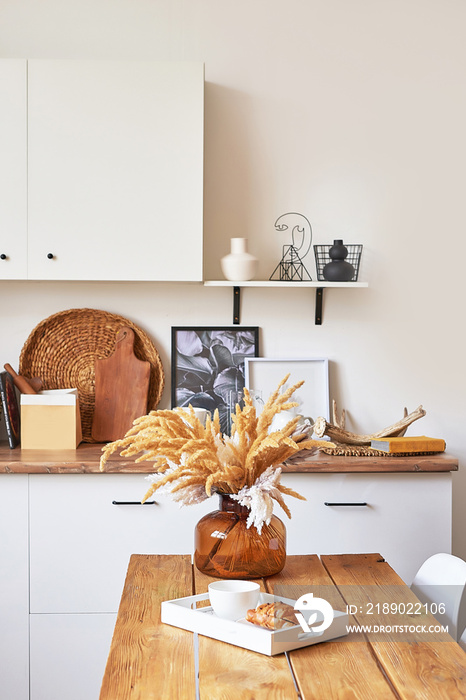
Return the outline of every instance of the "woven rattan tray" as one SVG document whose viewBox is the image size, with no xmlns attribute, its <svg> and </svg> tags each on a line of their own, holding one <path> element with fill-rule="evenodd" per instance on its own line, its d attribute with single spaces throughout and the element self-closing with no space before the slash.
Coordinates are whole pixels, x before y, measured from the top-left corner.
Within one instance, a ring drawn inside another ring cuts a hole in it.
<svg viewBox="0 0 466 700">
<path fill-rule="evenodd" d="M 22 349 L 19 361 L 19 374 L 28 377 L 41 377 L 45 389 L 77 388 L 79 396 L 83 437 L 83 442 L 96 442 L 92 439 L 91 432 L 94 408 L 95 386 L 94 364 L 96 358 L 105 358 L 112 354 L 115 347 L 115 336 L 119 329 L 125 326 L 129 327 L 135 332 L 134 352 L 138 359 L 149 361 L 151 366 L 148 400 L 148 410 L 155 409 L 160 401 L 164 385 L 164 371 L 158 352 L 145 332 L 126 318 L 104 311 L 86 308 L 66 310 L 55 314 L 40 322 L 31 332 Z"/>
</svg>

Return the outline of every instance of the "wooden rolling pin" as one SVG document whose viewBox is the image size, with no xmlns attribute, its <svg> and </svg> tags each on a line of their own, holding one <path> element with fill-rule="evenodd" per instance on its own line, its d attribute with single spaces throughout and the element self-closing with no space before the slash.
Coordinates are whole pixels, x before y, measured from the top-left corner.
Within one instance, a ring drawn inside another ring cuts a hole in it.
<svg viewBox="0 0 466 700">
<path fill-rule="evenodd" d="M 26 378 L 17 374 L 10 364 L 6 363 L 4 366 L 4 368 L 11 376 L 15 385 L 20 392 L 26 394 L 37 394 L 33 387 L 31 386 Z"/>
</svg>

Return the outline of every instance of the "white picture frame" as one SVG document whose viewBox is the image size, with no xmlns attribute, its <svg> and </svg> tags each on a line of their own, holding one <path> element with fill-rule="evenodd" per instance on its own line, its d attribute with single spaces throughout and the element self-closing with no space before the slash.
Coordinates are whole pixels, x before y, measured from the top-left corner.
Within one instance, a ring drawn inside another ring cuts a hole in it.
<svg viewBox="0 0 466 700">
<path fill-rule="evenodd" d="M 287 388 L 304 379 L 304 385 L 295 392 L 294 399 L 299 402 L 299 406 L 295 409 L 295 414 L 300 414 L 310 419 L 313 424 L 319 415 L 330 421 L 329 378 L 329 369 L 328 358 L 258 358 L 245 358 L 245 386 L 250 390 L 261 393 L 262 398 L 265 403 L 280 381 L 289 373 L 290 376 L 285 386 Z"/>
</svg>

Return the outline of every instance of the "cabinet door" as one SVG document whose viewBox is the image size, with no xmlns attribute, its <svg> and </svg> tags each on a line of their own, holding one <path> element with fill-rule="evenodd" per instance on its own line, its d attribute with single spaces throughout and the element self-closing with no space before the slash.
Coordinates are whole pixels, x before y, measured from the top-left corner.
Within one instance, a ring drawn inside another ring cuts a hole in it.
<svg viewBox="0 0 466 700">
<path fill-rule="evenodd" d="M 31 639 L 31 691 L 30 700 L 94 700 L 98 698 L 107 659 L 116 618 L 116 614 L 66 615 L 31 615 L 30 631 Z M 8 696 L 16 700 L 16 695 Z"/>
<path fill-rule="evenodd" d="M 203 64 L 183 62 L 30 60 L 28 64 L 29 238 L 29 277 L 35 279 L 114 280 L 202 280 L 203 138 Z"/>
<path fill-rule="evenodd" d="M 143 475 L 113 474 L 65 474 L 61 475 L 30 475 L 30 545 L 31 613 L 117 612 L 130 555 L 134 553 L 147 554 L 192 554 L 195 523 L 206 513 L 216 508 L 217 502 L 213 498 L 197 506 L 181 508 L 166 497 L 157 498 L 157 505 L 114 505 L 113 502 L 140 501 L 149 486 Z"/>
<path fill-rule="evenodd" d="M 282 482 L 307 497 L 307 501 L 288 500 L 293 518 L 286 523 L 288 535 L 288 554 L 312 553 L 325 554 L 377 552 L 383 556 L 408 585 L 422 562 L 429 556 L 440 551 L 451 552 L 452 492 L 451 473 L 375 474 L 285 474 Z M 347 503 L 355 505 L 324 505 Z"/>
<path fill-rule="evenodd" d="M 0 61 L 0 94 L 1 98 L 0 123 L 0 279 L 25 279 L 27 275 L 27 88 L 26 69 L 27 65 L 25 60 L 4 59 Z"/>
<path fill-rule="evenodd" d="M 29 597 L 28 574 L 28 475 L 5 474 L 0 476 L 0 699 L 26 700 L 29 696 Z"/>
</svg>

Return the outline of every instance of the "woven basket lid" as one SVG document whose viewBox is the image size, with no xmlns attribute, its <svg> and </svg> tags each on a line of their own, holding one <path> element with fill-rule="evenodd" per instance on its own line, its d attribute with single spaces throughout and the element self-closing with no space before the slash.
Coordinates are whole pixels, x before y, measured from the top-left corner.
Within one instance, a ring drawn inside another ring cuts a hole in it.
<svg viewBox="0 0 466 700">
<path fill-rule="evenodd" d="M 96 358 L 105 358 L 111 355 L 115 348 L 115 335 L 124 326 L 130 327 L 135 333 L 134 346 L 134 354 L 139 359 L 151 364 L 147 411 L 155 409 L 160 401 L 164 386 L 164 373 L 159 354 L 147 334 L 132 322 L 121 316 L 101 310 L 84 308 L 67 310 L 55 314 L 40 322 L 30 334 L 21 351 L 19 362 L 19 373 L 26 377 L 41 377 L 45 389 L 77 388 L 79 397 L 83 438 L 83 442 L 95 442 L 91 435 L 95 397 L 95 381 L 94 366 Z"/>
</svg>

